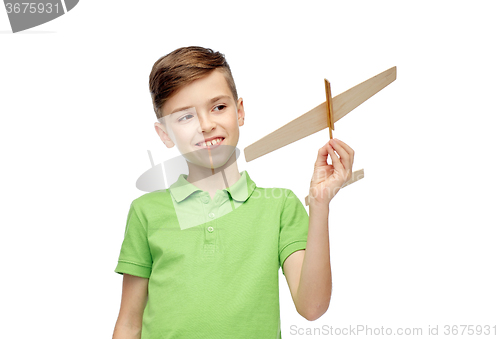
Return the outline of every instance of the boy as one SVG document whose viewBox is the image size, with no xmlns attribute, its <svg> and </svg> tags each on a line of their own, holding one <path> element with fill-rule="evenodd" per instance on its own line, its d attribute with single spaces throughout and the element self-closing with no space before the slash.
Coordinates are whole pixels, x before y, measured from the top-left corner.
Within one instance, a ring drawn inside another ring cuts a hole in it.
<svg viewBox="0 0 500 339">
<path fill-rule="evenodd" d="M 223 55 L 210 49 L 192 46 L 178 49 L 161 58 L 154 64 L 150 77 L 150 91 L 159 123 L 155 123 L 156 132 L 168 148 L 177 147 L 187 161 L 190 175 L 180 174 L 178 180 L 167 189 L 145 194 L 132 202 L 127 219 L 126 231 L 115 272 L 124 275 L 121 306 L 113 338 L 165 339 L 170 338 L 241 338 L 272 339 L 281 338 L 279 309 L 278 270 L 282 266 L 297 312 L 310 321 L 318 319 L 328 309 L 331 293 L 331 276 L 328 225 L 329 203 L 340 188 L 351 177 L 354 152 L 348 145 L 335 139 L 330 140 L 319 150 L 309 191 L 310 217 L 294 193 L 290 189 L 257 187 L 247 172 L 238 170 L 235 150 L 239 137 L 239 126 L 243 126 L 245 115 L 242 98 L 238 98 L 230 69 Z M 329 153 L 333 165 L 326 164 Z"/>
</svg>

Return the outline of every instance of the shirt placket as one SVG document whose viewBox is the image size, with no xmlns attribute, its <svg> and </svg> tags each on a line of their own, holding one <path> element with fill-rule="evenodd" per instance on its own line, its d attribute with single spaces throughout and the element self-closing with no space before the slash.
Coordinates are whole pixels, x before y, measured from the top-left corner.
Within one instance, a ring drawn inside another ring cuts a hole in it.
<svg viewBox="0 0 500 339">
<path fill-rule="evenodd" d="M 209 194 L 205 192 L 205 195 L 200 199 L 204 205 L 204 210 L 206 221 L 204 228 L 204 232 L 203 255 L 202 253 L 203 259 L 209 260 L 213 260 L 215 256 L 216 246 L 216 234 L 215 221 L 217 217 L 218 209 L 218 204 L 211 200 Z"/>
</svg>

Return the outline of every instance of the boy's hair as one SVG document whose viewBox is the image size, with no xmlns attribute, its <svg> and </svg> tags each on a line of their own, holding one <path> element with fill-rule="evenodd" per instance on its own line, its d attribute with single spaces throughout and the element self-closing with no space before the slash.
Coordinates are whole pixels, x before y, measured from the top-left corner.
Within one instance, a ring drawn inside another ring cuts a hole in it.
<svg viewBox="0 0 500 339">
<path fill-rule="evenodd" d="M 149 83 L 149 87 L 155 112 L 158 120 L 162 117 L 161 109 L 167 100 L 175 94 L 183 87 L 198 79 L 206 76 L 214 70 L 218 69 L 222 71 L 236 103 L 238 99 L 236 88 L 229 65 L 226 61 L 224 54 L 205 48 L 197 46 L 189 46 L 180 48 L 158 59 L 153 66 L 150 74 Z"/>
</svg>

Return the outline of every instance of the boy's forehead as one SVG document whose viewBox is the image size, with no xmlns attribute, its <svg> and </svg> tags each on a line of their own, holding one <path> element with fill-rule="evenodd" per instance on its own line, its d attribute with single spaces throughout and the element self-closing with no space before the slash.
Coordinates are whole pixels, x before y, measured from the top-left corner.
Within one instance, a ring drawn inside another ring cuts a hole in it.
<svg viewBox="0 0 500 339">
<path fill-rule="evenodd" d="M 223 74 L 219 71 L 215 71 L 203 78 L 197 80 L 181 88 L 167 100 L 163 108 L 163 116 L 168 116 L 193 107 L 199 106 L 201 107 L 212 104 L 220 100 L 232 100 L 232 93 Z"/>
<path fill-rule="evenodd" d="M 171 110 L 169 114 L 162 116 L 165 117 L 174 117 L 181 114 L 185 112 L 195 112 L 196 114 L 196 107 L 197 105 L 188 104 L 188 105 L 180 107 L 174 108 L 176 109 Z M 233 99 L 232 96 L 225 94 L 220 94 L 210 98 L 210 97 L 206 99 L 204 103 L 201 104 L 204 106 L 209 106 L 221 101 L 225 101 L 225 102 L 229 101 Z"/>
</svg>

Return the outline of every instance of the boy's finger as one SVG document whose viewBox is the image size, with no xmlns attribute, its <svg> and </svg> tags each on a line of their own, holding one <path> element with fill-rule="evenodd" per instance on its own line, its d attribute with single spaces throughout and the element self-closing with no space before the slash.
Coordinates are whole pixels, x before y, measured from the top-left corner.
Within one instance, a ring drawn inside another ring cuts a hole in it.
<svg viewBox="0 0 500 339">
<path fill-rule="evenodd" d="M 348 145 L 344 142 L 338 139 L 334 139 L 337 141 L 341 144 L 346 151 L 350 154 L 352 158 L 354 158 L 354 154 L 355 154 L 354 150 Z"/>
<path fill-rule="evenodd" d="M 344 167 L 345 168 L 347 169 L 351 167 L 352 159 L 351 155 L 346 151 L 340 143 L 336 142 L 338 140 L 333 140 L 332 143 L 335 150 L 339 155 L 341 160 Z"/>
<path fill-rule="evenodd" d="M 345 166 L 342 164 L 337 154 L 335 154 L 333 146 L 330 143 L 328 148 L 330 155 L 330 156 L 332 159 L 332 164 L 336 170 L 341 171 L 343 171 Z"/>
<path fill-rule="evenodd" d="M 317 159 L 315 163 L 315 166 L 325 166 L 329 164 L 327 164 L 327 160 L 328 154 L 327 145 L 325 145 L 318 150 L 318 154 Z"/>
</svg>

